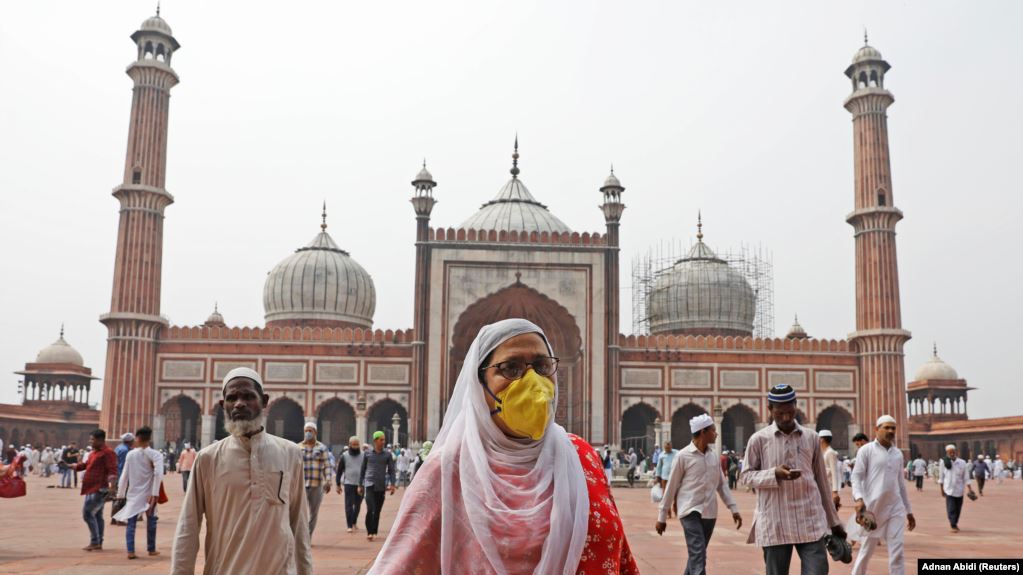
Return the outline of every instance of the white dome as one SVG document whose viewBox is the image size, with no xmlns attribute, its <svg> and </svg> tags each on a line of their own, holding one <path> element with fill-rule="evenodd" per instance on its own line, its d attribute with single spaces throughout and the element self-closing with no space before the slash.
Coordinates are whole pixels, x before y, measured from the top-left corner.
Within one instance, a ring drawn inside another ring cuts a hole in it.
<svg viewBox="0 0 1023 575">
<path fill-rule="evenodd" d="M 143 22 L 140 27 L 140 31 L 153 31 L 162 33 L 172 37 L 172 32 L 168 23 L 158 15 L 154 15 Z"/>
<path fill-rule="evenodd" d="M 323 230 L 310 243 L 279 263 L 268 275 L 264 287 L 264 310 L 267 323 L 332 326 L 371 327 L 375 308 L 375 288 L 372 278 L 364 268 L 337 246 L 327 232 Z"/>
<path fill-rule="evenodd" d="M 570 228 L 548 210 L 547 206 L 537 201 L 516 176 L 507 182 L 494 199 L 482 205 L 479 211 L 459 226 L 464 229 L 478 229 L 502 231 L 537 232 L 571 232 Z"/>
<path fill-rule="evenodd" d="M 697 334 L 714 335 L 738 335 L 747 336 L 752 334 L 755 308 L 755 294 L 743 275 L 714 254 L 700 239 L 687 256 L 659 274 L 654 283 L 648 309 L 651 333 Z"/>
<path fill-rule="evenodd" d="M 917 370 L 914 381 L 937 380 L 959 380 L 956 370 L 939 358 L 935 348 L 932 358 Z"/>
<path fill-rule="evenodd" d="M 798 321 L 798 316 L 796 316 L 793 324 L 790 328 L 786 336 L 787 339 L 799 339 L 808 338 L 808 334 Z"/>
<path fill-rule="evenodd" d="M 84 361 L 80 353 L 68 344 L 64 339 L 62 330 L 61 335 L 57 341 L 41 350 L 37 355 L 35 363 L 56 364 L 72 364 L 78 366 L 84 366 Z"/>
<path fill-rule="evenodd" d="M 856 64 L 861 62 L 874 60 L 879 61 L 883 60 L 881 53 L 875 48 L 866 44 L 858 50 L 854 56 L 852 63 Z"/>
</svg>

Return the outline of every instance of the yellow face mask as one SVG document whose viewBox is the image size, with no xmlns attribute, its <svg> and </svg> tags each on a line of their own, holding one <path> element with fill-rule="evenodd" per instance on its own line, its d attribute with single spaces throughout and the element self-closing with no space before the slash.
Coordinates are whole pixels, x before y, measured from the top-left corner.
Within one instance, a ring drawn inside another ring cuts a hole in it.
<svg viewBox="0 0 1023 575">
<path fill-rule="evenodd" d="M 497 405 L 494 411 L 514 433 L 526 436 L 537 441 L 543 437 L 550 415 L 550 404 L 554 398 L 554 384 L 549 378 L 539 375 L 532 369 L 528 369 L 522 377 L 512 382 L 494 397 Z"/>
</svg>

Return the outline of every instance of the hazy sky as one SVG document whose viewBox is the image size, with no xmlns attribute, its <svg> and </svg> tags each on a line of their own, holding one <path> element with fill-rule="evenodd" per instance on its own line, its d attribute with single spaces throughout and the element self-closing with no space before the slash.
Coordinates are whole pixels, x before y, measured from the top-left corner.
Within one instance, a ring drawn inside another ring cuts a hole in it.
<svg viewBox="0 0 1023 575">
<path fill-rule="evenodd" d="M 177 201 L 166 210 L 162 309 L 174 324 L 199 325 L 217 302 L 229 325 L 263 325 L 262 286 L 267 271 L 318 232 L 320 203 L 327 201 L 329 233 L 373 275 L 377 291 L 376 328 L 411 328 L 413 310 L 414 220 L 409 183 L 425 156 L 438 184 L 433 226 L 457 226 L 505 184 L 514 133 L 520 134 L 522 179 L 537 198 L 577 231 L 604 231 L 598 190 L 612 161 L 626 189 L 622 229 L 622 328 L 630 330 L 632 259 L 660 240 L 691 240 L 698 209 L 702 210 L 707 243 L 718 248 L 757 242 L 774 252 L 776 333 L 783 336 L 796 312 L 810 335 L 841 339 L 854 329 L 853 229 L 843 221 L 853 205 L 851 116 L 841 106 L 851 87 L 842 73 L 863 41 L 863 29 L 892 66 L 885 83 L 897 98 L 889 114 L 895 204 L 905 212 L 898 236 L 904 326 L 914 334 L 905 351 L 908 375 L 929 358 L 931 343 L 974 387 L 968 410 L 974 417 L 1023 413 L 1014 364 L 1021 322 L 1018 221 L 1023 209 L 1023 2 L 600 2 L 206 2 L 167 0 L 162 12 L 182 46 L 172 60 L 182 82 L 172 91 L 167 186 Z M 118 203 L 109 193 L 122 179 L 132 83 L 123 71 L 136 54 L 129 36 L 154 9 L 153 2 L 4 2 L 0 9 L 0 243 L 3 257 L 0 401 L 16 402 L 17 370 L 57 337 L 59 326 L 101 378 L 107 334 L 97 317 L 109 309 Z"/>
</svg>

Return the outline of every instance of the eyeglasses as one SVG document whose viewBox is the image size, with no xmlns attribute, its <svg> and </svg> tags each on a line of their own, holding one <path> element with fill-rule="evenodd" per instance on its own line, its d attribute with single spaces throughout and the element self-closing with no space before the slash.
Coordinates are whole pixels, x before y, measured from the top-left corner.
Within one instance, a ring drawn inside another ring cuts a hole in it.
<svg viewBox="0 0 1023 575">
<path fill-rule="evenodd" d="M 555 375 L 558 365 L 559 357 L 536 357 L 532 362 L 526 362 L 519 359 L 515 359 L 497 363 L 487 366 L 483 366 L 478 369 L 481 373 L 487 369 L 492 368 L 496 368 L 499 374 L 506 379 L 511 380 L 516 380 L 523 376 L 528 367 L 532 367 L 537 374 L 542 376 L 549 377 Z"/>
</svg>

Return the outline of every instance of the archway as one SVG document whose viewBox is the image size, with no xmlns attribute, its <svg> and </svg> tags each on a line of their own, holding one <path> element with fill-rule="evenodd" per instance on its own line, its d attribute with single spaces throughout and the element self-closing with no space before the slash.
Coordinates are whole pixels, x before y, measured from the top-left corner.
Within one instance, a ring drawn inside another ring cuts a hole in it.
<svg viewBox="0 0 1023 575">
<path fill-rule="evenodd" d="M 524 318 L 536 324 L 544 331 L 555 354 L 560 360 L 557 374 L 558 400 L 554 419 L 570 432 L 586 436 L 589 422 L 585 408 L 585 395 L 583 390 L 582 341 L 579 328 L 571 314 L 557 302 L 520 282 L 515 283 L 473 303 L 460 315 L 454 327 L 448 372 L 449 387 L 442 405 L 446 405 L 462 367 L 462 363 L 470 345 L 483 326 L 508 318 Z"/>
<path fill-rule="evenodd" d="M 182 442 L 188 441 L 195 444 L 199 438 L 200 414 L 200 407 L 196 401 L 183 395 L 179 395 L 165 402 L 160 412 L 164 417 L 165 438 L 167 443 L 178 445 Z"/>
<path fill-rule="evenodd" d="M 852 419 L 849 413 L 844 409 L 837 405 L 832 405 L 821 411 L 817 417 L 816 431 L 820 431 L 824 429 L 830 430 L 832 434 L 832 447 L 839 452 L 848 452 L 850 444 L 848 430 Z"/>
<path fill-rule="evenodd" d="M 673 449 L 682 449 L 692 441 L 692 435 L 689 422 L 692 418 L 702 414 L 706 414 L 706 410 L 695 404 L 690 402 L 675 411 L 672 417 L 671 428 L 671 440 Z"/>
<path fill-rule="evenodd" d="M 372 441 L 372 434 L 376 431 L 384 431 L 387 443 L 392 445 L 394 441 L 393 432 L 393 416 L 397 413 L 399 417 L 399 431 L 398 444 L 407 446 L 408 440 L 408 421 L 407 412 L 404 407 L 392 399 L 386 398 L 375 403 L 367 412 L 367 436 L 363 441 Z"/>
<path fill-rule="evenodd" d="M 654 429 L 654 422 L 659 416 L 658 412 L 650 405 L 640 402 L 630 407 L 622 414 L 621 433 L 621 449 L 626 452 L 630 447 L 640 451 L 647 456 L 652 454 L 656 439 L 656 433 Z"/>
<path fill-rule="evenodd" d="M 225 415 L 223 407 L 218 404 L 215 408 L 214 413 L 215 419 L 214 440 L 218 441 L 227 437 L 228 433 L 225 427 Z"/>
<path fill-rule="evenodd" d="M 267 419 L 267 429 L 270 433 L 291 441 L 300 442 L 303 438 L 304 417 L 302 407 L 292 399 L 286 397 L 282 397 L 270 403 Z"/>
<path fill-rule="evenodd" d="M 348 438 L 356 434 L 355 412 L 351 405 L 342 400 L 336 398 L 328 401 L 321 406 L 317 415 L 318 437 L 321 442 L 333 449 L 333 453 L 341 453 L 347 444 Z"/>
<path fill-rule="evenodd" d="M 749 439 L 756 430 L 756 414 L 750 407 L 743 404 L 736 404 L 724 411 L 720 432 L 722 436 L 722 449 L 732 450 L 739 453 L 743 453 Z"/>
</svg>

